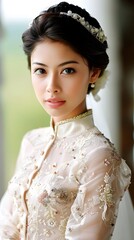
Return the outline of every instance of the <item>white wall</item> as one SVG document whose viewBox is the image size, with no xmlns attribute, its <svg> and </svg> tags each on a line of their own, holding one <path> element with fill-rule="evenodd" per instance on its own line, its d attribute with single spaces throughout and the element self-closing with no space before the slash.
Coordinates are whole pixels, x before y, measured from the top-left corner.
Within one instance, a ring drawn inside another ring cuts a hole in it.
<svg viewBox="0 0 134 240">
<path fill-rule="evenodd" d="M 97 116 L 97 120 L 96 123 L 99 127 L 106 135 L 108 137 L 113 141 L 118 149 L 119 149 L 119 142 L 120 134 L 119 132 L 120 128 L 119 123 L 120 119 L 120 96 L 119 87 L 120 83 L 119 82 L 120 66 L 118 54 L 119 43 L 119 39 L 117 26 L 116 19 L 116 12 L 117 2 L 113 1 L 101 0 L 102 1 L 95 0 L 91 0 L 89 1 L 85 1 L 83 2 L 87 3 L 87 8 L 90 13 L 98 19 L 106 35 L 107 35 L 109 47 L 108 52 L 110 59 L 110 63 L 108 67 L 109 72 L 110 74 L 108 78 L 108 82 L 105 89 L 100 91 L 101 101 L 99 102 L 92 102 L 95 107 L 95 116 Z"/>
</svg>

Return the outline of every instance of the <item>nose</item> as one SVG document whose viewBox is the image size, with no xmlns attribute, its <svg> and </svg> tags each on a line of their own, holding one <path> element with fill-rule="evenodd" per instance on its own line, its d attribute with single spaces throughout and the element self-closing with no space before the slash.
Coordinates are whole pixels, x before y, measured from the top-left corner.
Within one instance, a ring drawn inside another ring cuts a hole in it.
<svg viewBox="0 0 134 240">
<path fill-rule="evenodd" d="M 58 76 L 53 75 L 49 77 L 46 90 L 47 90 L 48 93 L 56 93 L 60 92 L 60 88 L 59 83 Z"/>
</svg>

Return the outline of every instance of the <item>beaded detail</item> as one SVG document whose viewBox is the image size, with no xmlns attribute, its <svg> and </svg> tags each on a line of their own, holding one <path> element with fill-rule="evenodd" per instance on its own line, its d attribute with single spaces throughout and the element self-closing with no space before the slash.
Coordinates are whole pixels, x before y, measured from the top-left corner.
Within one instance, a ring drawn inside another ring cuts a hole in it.
<svg viewBox="0 0 134 240">
<path fill-rule="evenodd" d="M 56 126 L 61 125 L 66 123 L 71 122 L 75 120 L 81 119 L 86 117 L 92 114 L 92 109 L 91 109 L 87 110 L 87 111 L 76 116 L 65 120 L 61 121 L 56 124 Z"/>
<path fill-rule="evenodd" d="M 92 219 L 96 219 L 101 225 L 107 227 L 107 235 L 110 235 L 113 230 L 115 216 L 118 203 L 122 197 L 130 182 L 130 171 L 125 163 L 116 152 L 113 146 L 98 130 L 92 123 L 91 109 L 85 113 L 81 114 L 75 118 L 60 122 L 51 139 L 52 128 L 38 129 L 34 130 L 27 134 L 23 140 L 21 154 L 19 160 L 19 167 L 9 184 L 8 192 L 9 200 L 13 206 L 11 210 L 13 214 L 9 219 L 9 221 L 13 220 L 19 233 L 19 238 L 24 240 L 29 239 L 31 240 L 56 239 L 60 240 L 73 238 L 78 228 L 81 228 L 80 234 L 81 239 L 87 239 L 92 229 Z M 10 234 L 7 228 L 7 235 L 1 239 L 14 238 L 14 234 Z M 96 239 L 95 232 L 92 238 Z M 88 236 L 84 236 L 87 232 Z M 61 130 L 61 135 L 58 134 Z"/>
<path fill-rule="evenodd" d="M 65 12 L 60 12 L 60 14 L 66 15 L 72 18 L 78 22 L 82 25 L 97 39 L 102 43 L 106 41 L 107 39 L 105 35 L 104 36 L 104 32 L 101 27 L 99 28 L 93 27 L 95 26 L 90 25 L 88 21 L 85 21 L 85 18 L 80 16 L 79 14 L 75 13 L 73 13 L 70 9 L 67 13 Z"/>
</svg>

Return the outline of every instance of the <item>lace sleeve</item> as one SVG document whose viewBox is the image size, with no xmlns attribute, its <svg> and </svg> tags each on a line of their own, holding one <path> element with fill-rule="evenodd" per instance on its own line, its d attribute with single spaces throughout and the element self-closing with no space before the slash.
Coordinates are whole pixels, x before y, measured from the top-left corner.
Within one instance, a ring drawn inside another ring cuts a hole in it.
<svg viewBox="0 0 134 240">
<path fill-rule="evenodd" d="M 0 240 L 11 240 L 9 239 L 15 240 L 19 240 L 19 231 L 17 229 L 18 220 L 17 217 L 16 212 L 14 208 L 14 204 L 13 203 L 12 198 L 8 192 L 8 190 L 3 197 L 0 204 Z"/>
<path fill-rule="evenodd" d="M 80 182 L 79 192 L 71 209 L 71 214 L 67 224 L 66 233 L 66 240 L 101 240 L 99 239 L 108 240 L 111 238 L 114 227 L 116 220 L 118 208 L 119 203 L 125 191 L 128 187 L 130 183 L 130 170 L 126 164 L 124 160 L 119 157 L 114 150 L 109 149 L 105 148 L 101 148 L 89 154 L 88 160 L 78 172 L 77 177 Z"/>
<path fill-rule="evenodd" d="M 19 232 L 17 227 L 19 223 L 18 216 L 18 212 L 17 214 L 16 208 L 14 204 L 13 194 L 12 194 L 14 190 L 14 185 L 13 185 L 9 187 L 8 188 L 1 200 L 0 205 L 0 240 L 19 240 Z M 25 135 L 22 141 L 20 151 L 17 162 L 16 167 L 15 173 L 20 170 L 21 167 L 23 163 L 24 155 L 27 151 L 31 151 L 31 147 L 27 139 L 26 135 Z"/>
</svg>

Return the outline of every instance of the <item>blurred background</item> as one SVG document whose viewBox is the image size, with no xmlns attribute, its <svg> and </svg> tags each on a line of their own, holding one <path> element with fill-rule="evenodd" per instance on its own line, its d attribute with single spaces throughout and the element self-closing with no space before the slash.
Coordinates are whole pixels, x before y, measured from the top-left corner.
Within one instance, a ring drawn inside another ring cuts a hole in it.
<svg viewBox="0 0 134 240">
<path fill-rule="evenodd" d="M 28 131 L 34 128 L 49 126 L 49 117 L 38 103 L 34 95 L 30 79 L 30 73 L 27 67 L 27 61 L 22 49 L 21 36 L 28 26 L 30 21 L 39 14 L 39 12 L 51 5 L 60 2 L 55 0 L 39 0 L 35 1 L 31 0 L 25 0 L 21 1 L 15 0 L 0 0 L 0 197 L 2 196 L 13 173 L 23 135 Z M 106 129 L 103 128 L 103 132 L 114 142 L 116 147 L 120 152 L 122 156 L 127 162 L 133 173 L 134 155 L 134 94 L 134 29 L 133 25 L 134 13 L 134 0 L 115 0 L 111 1 L 103 0 L 77 0 L 77 2 L 72 0 L 68 2 L 77 4 L 86 9 L 95 17 L 98 19 L 108 38 L 109 46 L 108 53 L 110 57 L 110 63 L 109 68 L 110 74 L 108 83 L 105 90 L 101 90 L 101 100 L 96 106 L 101 117 L 102 125 L 106 122 Z M 134 204 L 134 180 L 132 176 L 132 183 L 130 189 L 131 198 Z"/>
</svg>

